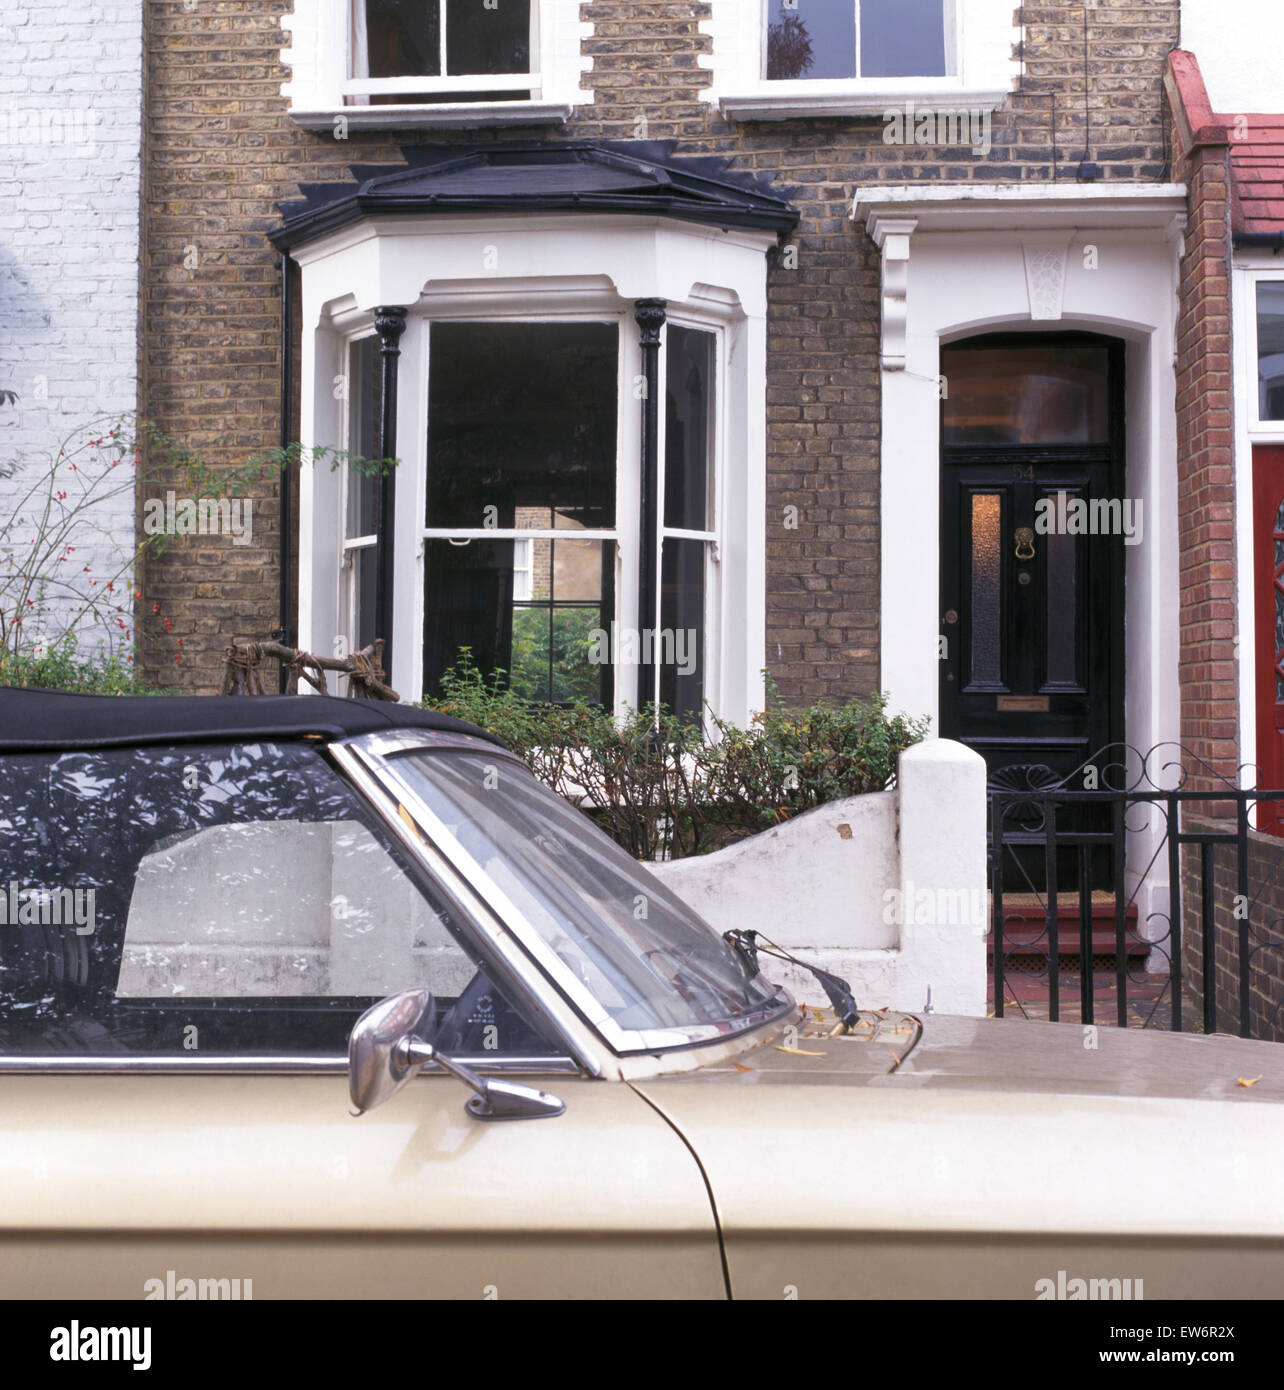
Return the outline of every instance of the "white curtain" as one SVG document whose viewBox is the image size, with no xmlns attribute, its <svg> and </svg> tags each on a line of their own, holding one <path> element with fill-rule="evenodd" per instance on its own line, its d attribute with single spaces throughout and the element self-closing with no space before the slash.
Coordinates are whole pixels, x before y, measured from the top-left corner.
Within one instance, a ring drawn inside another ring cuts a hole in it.
<svg viewBox="0 0 1284 1390">
<path fill-rule="evenodd" d="M 348 0 L 350 19 L 350 38 L 349 45 L 351 78 L 366 78 L 370 77 L 366 0 Z M 361 95 L 349 98 L 350 104 L 369 104 L 369 96 Z"/>
</svg>

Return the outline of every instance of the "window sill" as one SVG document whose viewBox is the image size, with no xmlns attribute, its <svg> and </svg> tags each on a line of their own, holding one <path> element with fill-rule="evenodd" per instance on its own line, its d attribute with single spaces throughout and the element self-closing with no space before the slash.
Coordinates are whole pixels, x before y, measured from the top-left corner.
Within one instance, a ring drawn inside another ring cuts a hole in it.
<svg viewBox="0 0 1284 1390">
<path fill-rule="evenodd" d="M 462 102 L 435 104 L 391 104 L 340 106 L 324 110 L 290 110 L 291 119 L 305 129 L 331 131 L 340 118 L 345 119 L 350 128 L 406 128 L 463 129 L 541 124 L 565 124 L 575 110 L 571 103 L 529 100 L 497 102 Z"/>
<path fill-rule="evenodd" d="M 999 111 L 1009 93 L 1006 89 L 922 88 L 908 86 L 894 90 L 870 88 L 820 91 L 813 93 L 778 93 L 767 90 L 718 96 L 717 101 L 722 115 L 729 120 L 780 120 L 825 117 L 882 117 L 889 111 L 904 109 L 911 102 L 915 111 Z"/>
</svg>

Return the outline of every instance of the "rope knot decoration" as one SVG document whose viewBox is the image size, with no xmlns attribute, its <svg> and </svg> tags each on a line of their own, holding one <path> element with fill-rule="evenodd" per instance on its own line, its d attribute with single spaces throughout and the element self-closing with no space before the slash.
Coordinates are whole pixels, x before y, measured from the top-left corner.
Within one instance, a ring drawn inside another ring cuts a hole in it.
<svg viewBox="0 0 1284 1390">
<path fill-rule="evenodd" d="M 381 637 L 362 650 L 343 658 L 323 657 L 273 641 L 243 641 L 236 638 L 226 649 L 219 695 L 261 695 L 269 693 L 263 678 L 263 665 L 266 659 L 276 659 L 286 670 L 286 693 L 298 694 L 300 677 L 320 694 L 329 694 L 326 671 L 349 676 L 348 697 L 396 701 L 401 697 L 386 682 L 382 661 L 384 641 Z"/>
</svg>

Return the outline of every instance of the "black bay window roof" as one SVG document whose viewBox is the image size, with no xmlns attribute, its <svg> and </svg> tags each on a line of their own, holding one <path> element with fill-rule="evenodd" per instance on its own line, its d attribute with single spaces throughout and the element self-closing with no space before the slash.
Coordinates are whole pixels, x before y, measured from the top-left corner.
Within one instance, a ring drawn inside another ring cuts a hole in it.
<svg viewBox="0 0 1284 1390">
<path fill-rule="evenodd" d="M 728 160 L 717 156 L 674 157 L 674 142 L 630 142 L 592 141 L 473 146 L 403 146 L 404 166 L 351 166 L 353 182 L 301 185 L 302 198 L 279 204 L 283 222 L 267 235 L 278 250 L 289 250 L 342 227 L 367 218 L 408 214 L 576 211 L 661 216 L 725 228 L 744 227 L 787 233 L 798 223 L 798 213 L 781 193 L 755 174 L 730 171 Z"/>
</svg>

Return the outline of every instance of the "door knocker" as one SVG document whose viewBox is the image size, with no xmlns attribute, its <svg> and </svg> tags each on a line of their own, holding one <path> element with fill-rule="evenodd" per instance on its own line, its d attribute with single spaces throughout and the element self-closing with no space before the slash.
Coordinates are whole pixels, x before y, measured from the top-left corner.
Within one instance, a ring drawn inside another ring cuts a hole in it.
<svg viewBox="0 0 1284 1390">
<path fill-rule="evenodd" d="M 1027 527 L 1020 527 L 1015 532 L 1015 557 L 1021 561 L 1029 561 L 1035 557 L 1034 540 L 1034 531 Z"/>
</svg>

